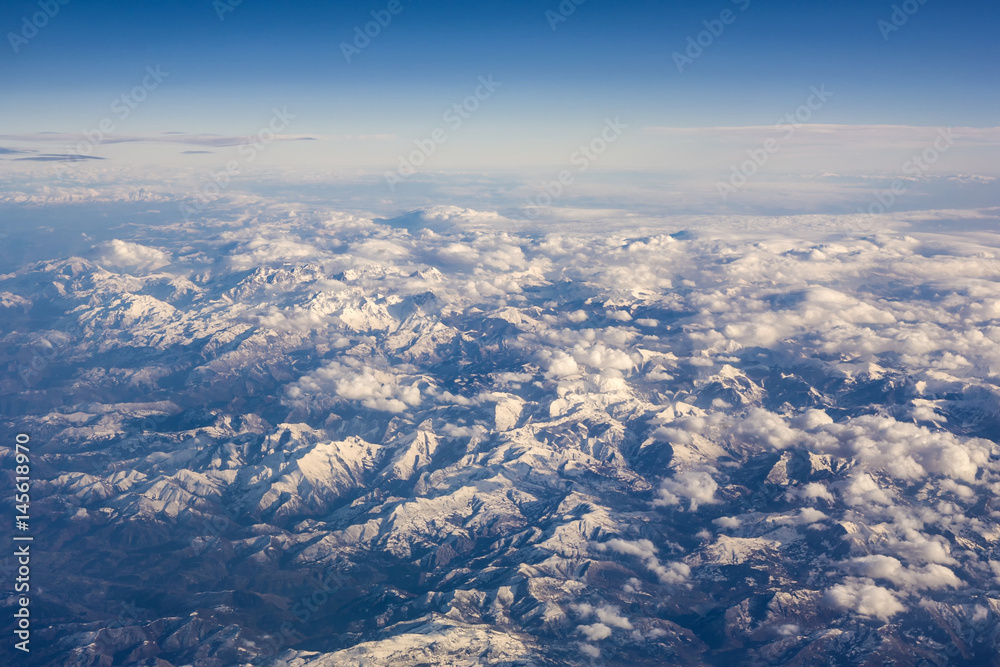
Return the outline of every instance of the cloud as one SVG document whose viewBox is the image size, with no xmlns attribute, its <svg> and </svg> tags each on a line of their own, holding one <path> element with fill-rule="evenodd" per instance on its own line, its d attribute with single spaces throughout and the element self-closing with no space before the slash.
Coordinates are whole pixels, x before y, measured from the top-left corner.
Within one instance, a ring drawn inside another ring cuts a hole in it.
<svg viewBox="0 0 1000 667">
<path fill-rule="evenodd" d="M 674 562 L 663 565 L 657 557 L 657 549 L 650 540 L 644 539 L 633 541 L 624 540 L 619 538 L 615 538 L 602 543 L 595 543 L 594 547 L 599 551 L 611 551 L 616 553 L 638 557 L 650 571 L 654 573 L 663 584 L 678 584 L 686 582 L 690 576 L 691 570 L 690 566 L 680 562 Z"/>
<path fill-rule="evenodd" d="M 852 581 L 848 583 L 836 585 L 825 591 L 823 599 L 826 604 L 833 607 L 848 610 L 863 616 L 877 618 L 886 623 L 893 616 L 907 609 L 891 591 L 873 584 L 856 581 Z"/>
<path fill-rule="evenodd" d="M 820 499 L 829 502 L 834 502 L 835 498 L 824 483 L 818 482 L 810 482 L 798 487 L 790 488 L 786 494 L 790 499 L 797 498 L 808 500 Z"/>
<path fill-rule="evenodd" d="M 845 503 L 852 506 L 890 505 L 893 503 L 892 492 L 881 488 L 872 476 L 866 473 L 861 473 L 850 476 L 847 481 L 837 483 L 838 488 Z"/>
<path fill-rule="evenodd" d="M 922 567 L 905 567 L 898 559 L 883 555 L 870 555 L 852 559 L 842 564 L 846 569 L 853 574 L 870 578 L 886 580 L 901 588 L 925 589 L 961 588 L 962 582 L 952 570 L 942 565 L 933 563 Z"/>
<path fill-rule="evenodd" d="M 237 146 L 246 144 L 251 140 L 246 136 L 206 134 L 191 134 L 176 132 L 169 133 L 142 135 L 116 135 L 108 136 L 101 140 L 101 144 L 141 143 L 177 144 L 219 147 Z M 28 141 L 42 143 L 58 143 L 62 145 L 74 145 L 87 140 L 84 136 L 74 134 L 50 132 L 51 133 L 17 134 L 8 134 L 0 135 L 0 140 Z M 313 140 L 313 137 L 302 135 L 286 135 L 278 134 L 268 141 L 300 141 Z"/>
<path fill-rule="evenodd" d="M 103 157 L 72 154 L 61 154 L 43 154 L 14 158 L 15 161 L 28 161 L 51 162 L 72 162 L 97 161 L 106 160 L 107 158 Z"/>
<path fill-rule="evenodd" d="M 689 511 L 696 511 L 700 505 L 718 503 L 714 496 L 719 486 L 708 472 L 696 471 L 682 471 L 674 474 L 674 476 L 663 480 L 658 491 L 658 497 L 654 502 L 654 506 L 670 506 L 680 504 L 682 499 L 687 499 L 689 503 Z"/>
<path fill-rule="evenodd" d="M 286 400 L 293 405 L 318 408 L 337 401 L 358 402 L 368 409 L 399 413 L 421 404 L 421 391 L 413 384 L 403 384 L 404 377 L 391 371 L 373 368 L 358 360 L 345 357 L 340 361 L 333 361 L 303 377 L 286 389 Z"/>
<path fill-rule="evenodd" d="M 573 608 L 584 618 L 596 616 L 600 622 L 607 626 L 632 631 L 633 627 L 629 620 L 621 614 L 618 607 L 611 605 L 604 605 L 596 607 L 586 603 L 573 605 Z"/>
<path fill-rule="evenodd" d="M 142 272 L 148 272 L 168 265 L 171 261 L 170 253 L 159 249 L 146 246 L 137 243 L 114 239 L 105 245 L 99 261 L 108 266 L 119 268 L 130 268 Z"/>
<path fill-rule="evenodd" d="M 543 362 L 546 366 L 546 376 L 553 378 L 562 378 L 580 374 L 580 368 L 575 359 L 570 355 L 562 351 L 551 352 L 546 351 L 542 354 Z"/>
<path fill-rule="evenodd" d="M 261 266 L 291 261 L 315 261 L 323 257 L 325 253 L 320 249 L 292 235 L 266 235 L 256 234 L 252 239 L 241 242 L 236 250 L 230 255 L 229 260 L 233 269 L 238 270 L 245 270 Z"/>
<path fill-rule="evenodd" d="M 602 343 L 585 345 L 579 344 L 573 348 L 572 356 L 577 362 L 598 372 L 609 370 L 627 371 L 632 369 L 635 363 L 629 355 L 621 350 L 612 348 Z"/>
<path fill-rule="evenodd" d="M 734 431 L 739 437 L 776 449 L 785 449 L 796 444 L 806 446 L 813 451 L 861 461 L 869 469 L 886 471 L 896 478 L 914 480 L 933 474 L 941 475 L 969 483 L 974 483 L 981 467 L 990 462 L 991 444 L 986 440 L 975 438 L 963 438 L 944 431 L 934 431 L 927 427 L 900 421 L 888 416 L 866 415 L 855 417 L 837 424 L 820 410 L 810 410 L 790 422 L 783 417 L 760 408 L 753 408 L 745 418 L 736 422 Z"/>
<path fill-rule="evenodd" d="M 612 629 L 603 623 L 595 623 L 588 625 L 581 625 L 577 626 L 577 631 L 585 636 L 588 641 L 597 641 L 608 638 L 612 635 Z"/>
<path fill-rule="evenodd" d="M 799 514 L 793 519 L 793 523 L 801 525 L 810 525 L 828 519 L 828 515 L 814 508 L 809 507 L 805 507 L 799 509 Z"/>
<path fill-rule="evenodd" d="M 809 123 L 800 125 L 796 130 L 794 146 L 800 150 L 821 148 L 870 149 L 924 149 L 927 144 L 927 136 L 932 140 L 940 127 L 893 125 L 845 125 Z M 643 127 L 643 133 L 653 136 L 676 137 L 704 137 L 728 144 L 758 143 L 768 138 L 780 138 L 788 133 L 788 126 L 761 126 L 681 127 Z M 958 145 L 981 146 L 1000 145 L 1000 127 L 953 127 L 952 131 Z"/>
<path fill-rule="evenodd" d="M 471 209 L 454 206 L 443 205 L 417 209 L 393 218 L 379 219 L 374 220 L 380 223 L 414 232 L 425 229 L 440 233 L 445 233 L 463 229 L 496 229 L 511 221 L 495 212 L 482 212 Z"/>
</svg>

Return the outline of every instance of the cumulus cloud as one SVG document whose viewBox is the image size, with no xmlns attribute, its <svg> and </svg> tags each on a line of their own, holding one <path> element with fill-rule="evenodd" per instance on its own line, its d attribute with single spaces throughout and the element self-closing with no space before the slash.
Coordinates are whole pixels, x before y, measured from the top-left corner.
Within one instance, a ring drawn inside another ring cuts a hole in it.
<svg viewBox="0 0 1000 667">
<path fill-rule="evenodd" d="M 340 361 L 333 361 L 305 376 L 286 389 L 287 400 L 292 404 L 306 407 L 333 403 L 338 400 L 357 402 L 369 409 L 400 413 L 421 403 L 421 393 L 415 383 L 404 384 L 405 379 L 392 371 L 373 368 L 358 360 L 345 357 Z"/>
<path fill-rule="evenodd" d="M 905 567 L 898 559 L 883 555 L 870 555 L 853 559 L 842 564 L 848 571 L 854 574 L 870 578 L 887 580 L 901 588 L 928 589 L 959 588 L 963 584 L 952 570 L 942 565 L 933 563 L 920 567 Z"/>
<path fill-rule="evenodd" d="M 572 606 L 584 618 L 596 616 L 599 621 L 607 626 L 631 631 L 633 627 L 628 618 L 622 615 L 618 607 L 611 605 L 594 606 L 586 603 L 583 603 Z"/>
<path fill-rule="evenodd" d="M 593 624 L 577 626 L 577 631 L 585 636 L 588 641 L 597 641 L 608 638 L 612 635 L 612 629 L 603 623 L 595 623 Z"/>
<path fill-rule="evenodd" d="M 851 476 L 847 481 L 836 484 L 843 499 L 846 504 L 854 506 L 891 505 L 893 501 L 892 493 L 882 488 L 869 473 L 860 473 Z"/>
<path fill-rule="evenodd" d="M 799 513 L 793 520 L 794 523 L 801 525 L 810 525 L 828 519 L 828 515 L 812 507 L 805 507 L 800 509 Z"/>
<path fill-rule="evenodd" d="M 654 506 L 669 506 L 681 504 L 682 499 L 688 499 L 690 511 L 696 511 L 700 505 L 716 503 L 715 494 L 718 488 L 718 484 L 708 472 L 698 471 L 678 471 L 674 476 L 663 480 L 658 491 L 658 497 L 654 502 Z"/>
<path fill-rule="evenodd" d="M 561 351 L 556 352 L 543 355 L 544 362 L 547 368 L 546 375 L 552 378 L 561 378 L 579 374 L 580 368 L 575 359 L 565 352 Z"/>
<path fill-rule="evenodd" d="M 137 243 L 114 239 L 106 244 L 100 258 L 101 263 L 116 268 L 132 269 L 141 272 L 147 272 L 161 268 L 171 263 L 171 257 L 170 253 L 160 249 L 142 245 Z"/>
<path fill-rule="evenodd" d="M 907 609 L 897 598 L 892 591 L 873 584 L 860 581 L 851 581 L 847 583 L 835 585 L 825 591 L 823 600 L 829 606 L 850 611 L 862 616 L 877 618 L 886 623 L 893 616 Z"/>
<path fill-rule="evenodd" d="M 479 437 L 487 433 L 487 429 L 481 425 L 465 426 L 461 426 L 450 423 L 446 423 L 441 427 L 441 432 L 445 437 L 454 438 L 466 438 Z"/>
<path fill-rule="evenodd" d="M 669 584 L 679 584 L 687 581 L 691 573 L 691 567 L 681 562 L 672 562 L 665 565 L 661 563 L 657 555 L 657 549 L 650 540 L 644 539 L 630 541 L 618 538 L 614 538 L 606 542 L 593 544 L 598 551 L 610 551 L 621 554 L 634 556 L 640 559 L 649 570 L 655 574 L 662 583 Z"/>
<path fill-rule="evenodd" d="M 611 320 L 623 322 L 627 322 L 632 321 L 632 316 L 628 311 L 622 310 L 610 310 L 606 312 L 607 317 Z"/>
<path fill-rule="evenodd" d="M 606 370 L 630 370 L 634 365 L 634 360 L 624 351 L 608 347 L 602 343 L 598 343 L 590 345 L 576 345 L 573 350 L 573 358 L 580 364 L 587 366 L 598 372 Z"/>
<path fill-rule="evenodd" d="M 388 219 L 378 219 L 381 223 L 415 232 L 425 229 L 440 233 L 445 233 L 463 229 L 490 228 L 495 229 L 503 226 L 510 221 L 495 212 L 482 211 L 447 205 L 441 205 L 418 209 L 397 217 Z"/>
<path fill-rule="evenodd" d="M 824 483 L 818 482 L 810 482 L 798 487 L 789 489 L 786 495 L 791 499 L 799 498 L 800 499 L 810 500 L 817 499 L 824 500 L 828 502 L 834 502 L 835 498 Z"/>
<path fill-rule="evenodd" d="M 782 624 L 775 630 L 779 635 L 784 637 L 795 636 L 800 632 L 800 626 L 796 624 Z"/>
<path fill-rule="evenodd" d="M 267 235 L 257 234 L 251 240 L 242 241 L 229 257 L 230 264 L 234 270 L 245 270 L 265 265 L 285 262 L 304 261 L 314 261 L 325 256 L 325 252 L 317 246 L 304 242 L 295 236 L 286 234 L 271 234 Z M 240 237 L 234 235 L 229 235 L 235 240 Z"/>
</svg>

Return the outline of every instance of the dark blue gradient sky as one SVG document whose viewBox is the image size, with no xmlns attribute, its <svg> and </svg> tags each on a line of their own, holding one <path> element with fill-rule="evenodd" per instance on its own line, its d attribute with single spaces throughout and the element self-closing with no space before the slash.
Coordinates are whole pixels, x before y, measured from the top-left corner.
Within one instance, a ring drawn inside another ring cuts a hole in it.
<svg viewBox="0 0 1000 667">
<path fill-rule="evenodd" d="M 995 126 L 1000 109 L 999 44 L 1000 2 L 926 0 L 887 41 L 876 23 L 891 18 L 892 2 L 845 0 L 836 3 L 756 0 L 697 2 L 619 2 L 587 0 L 553 30 L 545 11 L 558 11 L 559 1 L 438 2 L 401 0 L 403 10 L 348 64 L 339 46 L 388 1 L 332 2 L 243 0 L 221 19 L 212 1 L 137 2 L 133 0 L 70 0 L 15 53 L 8 33 L 21 33 L 23 17 L 40 12 L 37 1 L 6 0 L 0 8 L 0 26 L 6 38 L 0 48 L 0 115 L 6 132 L 79 131 L 101 118 L 112 99 L 140 83 L 145 67 L 158 64 L 171 75 L 129 123 L 130 131 L 238 132 L 256 126 L 273 105 L 296 110 L 299 133 L 403 133 L 431 124 L 451 102 L 470 93 L 478 76 L 492 74 L 504 87 L 489 110 L 494 128 L 531 134 L 593 124 L 595 118 L 627 112 L 633 123 L 659 126 L 766 125 L 803 102 L 810 86 L 824 84 L 837 92 L 837 104 L 824 111 L 824 123 Z M 680 74 L 672 56 L 726 8 L 734 12 L 735 20 Z"/>
</svg>

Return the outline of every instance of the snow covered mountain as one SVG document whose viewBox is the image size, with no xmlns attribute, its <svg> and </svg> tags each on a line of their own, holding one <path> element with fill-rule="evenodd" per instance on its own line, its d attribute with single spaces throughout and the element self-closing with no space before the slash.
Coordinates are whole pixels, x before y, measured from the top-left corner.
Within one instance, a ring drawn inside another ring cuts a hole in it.
<svg viewBox="0 0 1000 667">
<path fill-rule="evenodd" d="M 844 220 L 826 219 L 792 236 L 760 220 L 702 229 L 523 229 L 495 214 L 440 206 L 387 221 L 333 212 L 225 218 L 130 230 L 81 256 L 52 257 L 0 276 L 5 425 L 36 442 L 33 520 L 38 542 L 37 665 L 346 665 L 988 664 L 1000 643 L 1000 234 L 842 231 Z"/>
</svg>

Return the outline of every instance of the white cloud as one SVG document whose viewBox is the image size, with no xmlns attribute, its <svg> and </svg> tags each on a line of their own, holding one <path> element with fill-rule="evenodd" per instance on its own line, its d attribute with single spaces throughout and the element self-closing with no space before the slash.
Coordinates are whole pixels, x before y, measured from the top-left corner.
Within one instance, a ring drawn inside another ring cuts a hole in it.
<svg viewBox="0 0 1000 667">
<path fill-rule="evenodd" d="M 421 391 L 413 384 L 403 384 L 404 378 L 390 370 L 382 370 L 371 367 L 358 360 L 345 357 L 340 361 L 333 361 L 303 377 L 286 389 L 287 399 L 291 404 L 305 406 L 331 404 L 339 400 L 359 402 L 366 408 L 398 413 L 419 405 L 421 401 Z"/>
<path fill-rule="evenodd" d="M 257 234 L 252 239 L 242 242 L 229 258 L 230 264 L 234 270 L 246 270 L 270 264 L 280 264 L 284 262 L 291 262 L 314 261 L 325 256 L 325 252 L 317 246 L 303 242 L 295 236 L 286 234 L 271 234 L 267 235 Z"/>
<path fill-rule="evenodd" d="M 147 272 L 161 268 L 171 263 L 171 254 L 163 250 L 142 245 L 137 243 L 114 239 L 107 243 L 100 258 L 101 263 L 115 268 L 130 268 L 142 272 Z"/>
<path fill-rule="evenodd" d="M 992 569 L 994 581 L 1000 584 L 1000 561 L 990 560 L 989 564 L 991 571 Z"/>
<path fill-rule="evenodd" d="M 708 472 L 698 471 L 681 471 L 662 481 L 658 492 L 658 497 L 654 502 L 654 506 L 668 506 L 681 504 L 682 499 L 688 499 L 690 511 L 696 511 L 700 505 L 716 503 L 715 494 L 718 488 L 718 484 Z"/>
<path fill-rule="evenodd" d="M 810 482 L 798 487 L 791 488 L 786 494 L 791 498 L 799 498 L 808 500 L 819 499 L 834 503 L 835 498 L 824 483 L 818 482 Z"/>
<path fill-rule="evenodd" d="M 838 487 L 845 504 L 856 506 L 889 505 L 893 503 L 891 492 L 881 488 L 871 475 L 864 473 L 852 475 L 845 483 L 838 483 Z"/>
<path fill-rule="evenodd" d="M 614 538 L 602 543 L 595 543 L 594 547 L 599 551 L 610 551 L 621 554 L 635 556 L 642 560 L 645 566 L 658 577 L 661 582 L 667 584 L 679 584 L 687 581 L 691 573 L 691 567 L 681 562 L 672 562 L 665 565 L 661 563 L 657 555 L 657 549 L 650 540 L 644 539 L 633 541 L 624 540 L 619 538 Z"/>
<path fill-rule="evenodd" d="M 561 351 L 546 355 L 545 363 L 547 368 L 546 375 L 553 378 L 562 378 L 574 375 L 579 374 L 580 370 L 579 366 L 574 358 L 565 352 Z"/>
<path fill-rule="evenodd" d="M 577 631 L 585 636 L 588 641 L 597 641 L 608 638 L 612 635 L 612 629 L 603 623 L 595 623 L 593 624 L 577 626 Z"/>
<path fill-rule="evenodd" d="M 596 616 L 599 621 L 607 626 L 627 630 L 634 628 L 627 618 L 622 615 L 618 607 L 611 605 L 603 605 L 598 607 L 585 603 L 573 605 L 573 608 L 584 618 Z"/>
<path fill-rule="evenodd" d="M 963 584 L 952 570 L 942 565 L 933 563 L 920 567 L 905 567 L 897 558 L 881 555 L 871 555 L 856 558 L 844 563 L 844 567 L 854 574 L 875 579 L 887 580 L 901 588 L 926 589 L 959 588 Z"/>
<path fill-rule="evenodd" d="M 873 584 L 859 581 L 849 581 L 848 583 L 836 585 L 826 590 L 823 599 L 830 606 L 851 611 L 860 615 L 879 619 L 886 623 L 893 616 L 907 609 L 891 591 Z"/>
</svg>

